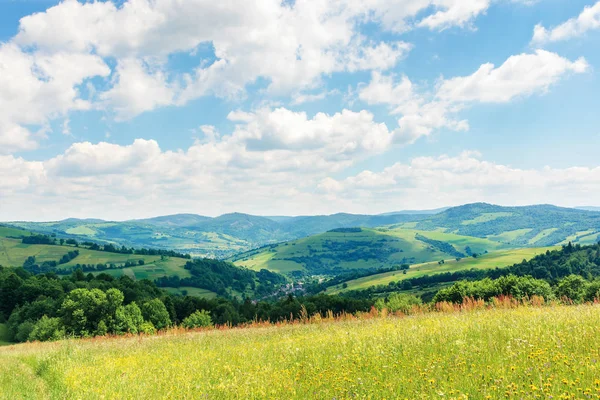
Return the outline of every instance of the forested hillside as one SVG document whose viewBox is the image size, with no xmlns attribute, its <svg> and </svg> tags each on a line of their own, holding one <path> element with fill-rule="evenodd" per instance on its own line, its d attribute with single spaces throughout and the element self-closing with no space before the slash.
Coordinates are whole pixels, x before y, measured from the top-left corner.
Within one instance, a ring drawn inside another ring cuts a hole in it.
<svg viewBox="0 0 600 400">
<path fill-rule="evenodd" d="M 214 218 L 190 214 L 180 214 L 132 221 L 114 222 L 91 219 L 80 220 L 74 219 L 47 223 L 13 222 L 13 225 L 39 232 L 73 238 L 83 241 L 88 240 L 132 247 L 148 247 L 175 250 L 200 256 L 224 258 L 265 245 L 288 241 L 323 233 L 332 229 L 358 227 L 371 228 L 383 226 L 428 231 L 443 232 L 488 239 L 513 247 L 536 247 L 565 243 L 569 241 L 585 244 L 592 244 L 598 240 L 600 231 L 600 213 L 592 211 L 562 208 L 547 205 L 519 207 L 504 207 L 480 203 L 420 213 L 408 211 L 378 215 L 358 215 L 341 213 L 327 216 L 275 217 L 264 217 L 237 213 L 227 214 Z"/>
</svg>

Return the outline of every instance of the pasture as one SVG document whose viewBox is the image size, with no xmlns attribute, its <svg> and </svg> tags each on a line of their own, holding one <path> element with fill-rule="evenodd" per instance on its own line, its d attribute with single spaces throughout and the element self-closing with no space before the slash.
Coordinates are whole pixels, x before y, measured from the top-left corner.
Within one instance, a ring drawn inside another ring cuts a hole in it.
<svg viewBox="0 0 600 400">
<path fill-rule="evenodd" d="M 4 347 L 0 348 L 0 393 L 3 398 L 120 399 L 196 398 L 293 399 L 399 398 L 422 399 L 471 399 L 596 398 L 600 393 L 600 372 L 598 366 L 600 355 L 600 307 L 596 305 L 556 306 L 505 308 L 456 312 L 435 312 L 406 317 L 377 317 L 329 322 L 208 331 L 192 333 L 174 332 L 155 337 L 136 337 L 116 339 L 74 340 L 55 343 L 38 343 Z"/>
<path fill-rule="evenodd" d="M 393 281 L 400 281 L 404 279 L 420 277 L 420 276 L 471 269 L 489 269 L 499 267 L 504 267 L 518 263 L 525 259 L 528 260 L 548 250 L 554 250 L 558 247 L 544 247 L 542 248 L 530 248 L 506 250 L 497 251 L 482 255 L 476 258 L 471 257 L 458 260 L 454 259 L 448 259 L 441 265 L 437 262 L 431 262 L 414 265 L 412 265 L 405 275 L 402 271 L 392 271 L 360 278 L 346 282 L 347 287 L 343 288 L 341 284 L 327 289 L 327 294 L 336 294 L 344 291 L 365 289 L 371 286 L 380 285 L 386 285 Z"/>
</svg>

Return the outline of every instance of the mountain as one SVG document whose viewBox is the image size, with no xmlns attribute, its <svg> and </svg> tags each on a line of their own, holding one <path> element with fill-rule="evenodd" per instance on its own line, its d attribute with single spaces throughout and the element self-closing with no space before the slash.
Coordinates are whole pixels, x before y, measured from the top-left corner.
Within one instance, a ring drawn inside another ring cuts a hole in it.
<svg viewBox="0 0 600 400">
<path fill-rule="evenodd" d="M 212 218 L 204 216 L 193 214 L 176 214 L 174 215 L 170 215 L 132 221 L 133 222 L 138 222 L 142 224 L 146 224 L 158 226 L 173 227 L 183 227 L 192 226 L 203 222 Z"/>
<path fill-rule="evenodd" d="M 587 211 L 591 211 L 600 212 L 600 207 L 590 206 L 586 206 L 582 207 L 575 207 L 575 209 Z"/>
<path fill-rule="evenodd" d="M 32 231 L 79 239 L 136 247 L 147 247 L 178 250 L 195 255 L 222 258 L 263 246 L 307 237 L 335 229 L 354 227 L 372 228 L 384 226 L 391 229 L 416 229 L 420 231 L 437 231 L 487 239 L 516 247 L 546 246 L 571 241 L 584 244 L 598 242 L 600 229 L 600 213 L 591 211 L 545 205 L 506 207 L 483 203 L 475 203 L 446 209 L 417 212 L 403 211 L 377 215 L 362 215 L 343 213 L 328 215 L 285 217 L 281 216 L 266 217 L 239 213 L 225 214 L 215 218 L 192 214 L 180 214 L 120 222 L 89 219 L 82 220 L 72 219 L 55 222 L 14 222 L 10 224 Z"/>
<path fill-rule="evenodd" d="M 428 262 L 468 257 L 475 253 L 480 254 L 509 247 L 507 244 L 490 240 L 447 233 L 420 231 L 410 229 L 362 228 L 338 228 L 327 232 L 283 243 L 269 245 L 234 256 L 227 260 L 239 266 L 246 267 L 257 271 L 265 269 L 284 274 L 302 272 L 311 275 L 335 275 L 352 270 L 370 270 L 397 267 L 403 264 L 413 265 Z"/>
<path fill-rule="evenodd" d="M 462 235 L 486 238 L 501 241 L 517 246 L 547 246 L 569 241 L 584 243 L 594 243 L 598 241 L 600 229 L 600 213 L 589 211 L 558 207 L 551 205 L 541 205 L 514 207 L 506 207 L 483 203 L 475 203 L 451 208 L 420 221 L 413 227 L 423 230 L 442 230 Z"/>
<path fill-rule="evenodd" d="M 357 226 L 371 227 L 416 221 L 426 217 L 425 215 L 369 215 L 337 214 L 325 216 L 275 217 L 256 216 L 240 213 L 229 213 L 214 218 L 193 214 L 178 214 L 145 219 L 118 222 L 112 221 L 71 219 L 54 222 L 12 222 L 11 225 L 37 232 L 75 238 L 81 240 L 91 240 L 103 243 L 110 243 L 132 247 L 148 247 L 164 249 L 173 249 L 199 256 L 223 258 L 267 244 L 291 240 L 327 231 L 332 229 Z"/>
<path fill-rule="evenodd" d="M 402 214 L 409 215 L 413 215 L 418 214 L 422 215 L 437 214 L 444 211 L 448 209 L 450 207 L 442 207 L 444 208 L 440 208 L 428 210 L 406 210 L 391 212 L 379 214 L 380 215 L 385 216 Z"/>
</svg>

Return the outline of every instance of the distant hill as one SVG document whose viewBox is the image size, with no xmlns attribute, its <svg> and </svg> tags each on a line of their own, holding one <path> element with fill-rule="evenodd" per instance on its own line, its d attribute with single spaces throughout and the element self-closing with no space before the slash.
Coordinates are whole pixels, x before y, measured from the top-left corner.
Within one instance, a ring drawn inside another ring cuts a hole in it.
<svg viewBox="0 0 600 400">
<path fill-rule="evenodd" d="M 149 247 L 184 251 L 194 255 L 222 258 L 270 243 L 275 243 L 304 237 L 338 228 L 357 226 L 371 227 L 416 221 L 426 217 L 426 215 L 367 215 L 337 214 L 326 216 L 266 217 L 237 213 L 232 213 L 213 218 L 192 214 L 181 214 L 144 219 L 119 222 L 110 221 L 69 219 L 55 222 L 12 222 L 11 225 L 37 232 L 76 238 L 82 240 L 91 240 L 135 247 Z"/>
<path fill-rule="evenodd" d="M 595 243 L 599 240 L 600 226 L 600 212 L 544 205 L 517 207 L 505 207 L 483 203 L 475 203 L 446 209 L 419 211 L 401 211 L 377 215 L 361 215 L 344 213 L 310 216 L 275 216 L 267 217 L 236 213 L 226 214 L 215 218 L 192 214 L 182 214 L 119 222 L 90 219 L 81 220 L 71 219 L 55 222 L 15 222 L 11 224 L 28 230 L 84 240 L 88 239 L 128 246 L 178 250 L 201 256 L 223 258 L 266 245 L 303 238 L 340 228 L 358 227 L 371 228 L 384 226 L 393 229 L 416 229 L 420 231 L 439 231 L 473 237 L 484 238 L 514 247 L 535 247 L 559 244 L 569 241 L 585 244 Z"/>
<path fill-rule="evenodd" d="M 590 206 L 586 206 L 582 207 L 575 207 L 575 209 L 589 211 L 593 211 L 600 212 L 600 207 Z"/>
<path fill-rule="evenodd" d="M 589 211 L 558 207 L 551 205 L 542 205 L 515 207 L 505 207 L 483 203 L 475 203 L 452 208 L 421 221 L 414 225 L 415 229 L 428 230 L 441 230 L 467 236 L 483 237 L 504 242 L 516 246 L 548 246 L 570 241 L 586 244 L 598 242 L 600 228 L 600 213 Z"/>
<path fill-rule="evenodd" d="M 280 273 L 305 272 L 310 275 L 336 275 L 352 270 L 357 270 L 389 268 L 406 264 L 410 265 L 433 261 L 450 260 L 457 258 L 468 257 L 474 253 L 483 253 L 508 247 L 506 244 L 479 238 L 462 236 L 448 233 L 419 231 L 406 229 L 339 228 L 324 233 L 284 243 L 268 245 L 261 248 L 237 255 L 229 259 L 237 265 L 255 270 L 266 269 Z"/>
</svg>

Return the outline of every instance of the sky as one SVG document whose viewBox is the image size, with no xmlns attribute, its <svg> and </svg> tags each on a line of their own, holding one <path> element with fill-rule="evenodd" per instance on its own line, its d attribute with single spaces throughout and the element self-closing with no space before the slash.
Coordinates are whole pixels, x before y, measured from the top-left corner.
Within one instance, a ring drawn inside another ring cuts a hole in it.
<svg viewBox="0 0 600 400">
<path fill-rule="evenodd" d="M 100 1 L 0 0 L 0 220 L 52 221 L 70 217 L 121 220 L 179 213 L 213 216 L 233 212 L 267 215 L 308 215 L 344 212 L 373 214 L 406 209 L 428 209 L 482 201 L 502 205 L 553 204 L 564 206 L 600 206 L 600 0 L 282 0 L 138 0 Z"/>
</svg>

